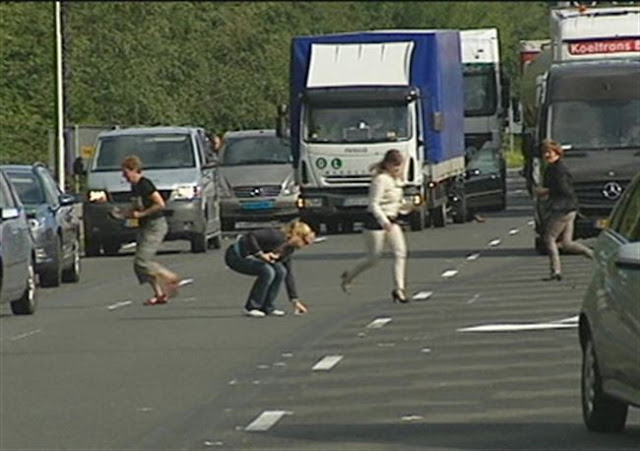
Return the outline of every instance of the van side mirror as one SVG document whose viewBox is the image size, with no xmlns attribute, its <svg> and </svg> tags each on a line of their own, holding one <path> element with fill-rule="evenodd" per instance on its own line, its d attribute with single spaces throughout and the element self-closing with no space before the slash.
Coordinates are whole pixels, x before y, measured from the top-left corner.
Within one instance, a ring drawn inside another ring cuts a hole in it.
<svg viewBox="0 0 640 451">
<path fill-rule="evenodd" d="M 18 209 L 16 208 L 0 208 L 0 220 L 6 220 L 15 219 L 19 217 L 20 213 Z"/>
<path fill-rule="evenodd" d="M 290 133 L 289 132 L 289 109 L 287 104 L 282 104 L 277 107 L 276 133 L 278 138 L 288 138 Z"/>
<path fill-rule="evenodd" d="M 631 242 L 633 243 L 628 243 L 621 246 L 618 251 L 618 254 L 615 259 L 615 263 L 616 267 L 623 269 L 640 269 L 640 242 Z"/>
</svg>

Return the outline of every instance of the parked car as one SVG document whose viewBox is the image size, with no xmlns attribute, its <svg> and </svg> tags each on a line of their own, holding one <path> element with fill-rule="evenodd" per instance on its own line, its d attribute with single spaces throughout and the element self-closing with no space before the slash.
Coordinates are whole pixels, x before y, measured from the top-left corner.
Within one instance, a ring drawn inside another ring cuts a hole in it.
<svg viewBox="0 0 640 451">
<path fill-rule="evenodd" d="M 33 314 L 36 309 L 37 303 L 33 245 L 25 211 L 16 192 L 10 182 L 0 170 L 0 303 L 9 302 L 12 312 L 17 315 Z"/>
<path fill-rule="evenodd" d="M 276 137 L 275 130 L 245 130 L 225 133 L 223 140 L 224 144 L 220 151 L 222 208 L 221 215 L 224 230 L 234 230 L 236 222 L 243 221 L 248 222 L 282 220 L 288 220 L 298 216 L 298 211 L 296 203 L 299 193 L 299 187 L 295 182 L 289 140 Z"/>
<path fill-rule="evenodd" d="M 609 225 L 599 234 L 595 246 L 595 268 L 581 308 L 579 323 L 579 339 L 583 354 L 582 365 L 582 408 L 584 421 L 588 430 L 604 432 L 618 432 L 624 429 L 629 405 L 640 406 L 640 174 L 639 172 L 617 203 L 609 218 Z"/>
<path fill-rule="evenodd" d="M 217 160 L 210 153 L 204 130 L 196 127 L 151 127 L 118 129 L 101 133 L 97 139 L 94 154 L 88 163 L 87 176 L 87 197 L 83 204 L 84 210 L 85 253 L 89 256 L 99 255 L 101 248 L 107 256 L 117 254 L 122 244 L 135 240 L 136 229 L 126 225 L 131 222 L 112 218 L 108 213 L 114 206 L 123 207 L 131 204 L 131 187 L 121 174 L 120 162 L 128 155 L 136 155 L 142 160 L 144 175 L 154 183 L 166 203 L 165 215 L 168 223 L 168 233 L 165 240 L 189 240 L 192 252 L 205 252 L 209 244 L 216 248 L 221 247 L 220 201 L 219 197 Z"/>
<path fill-rule="evenodd" d="M 35 249 L 35 270 L 41 286 L 48 287 L 60 286 L 61 281 L 74 283 L 79 281 L 81 268 L 80 253 L 81 222 L 75 206 L 79 202 L 75 196 L 63 193 L 58 186 L 49 170 L 42 163 L 32 165 L 2 165 L 0 169 L 12 183 L 25 209 L 30 227 Z"/>
<path fill-rule="evenodd" d="M 464 185 L 466 198 L 467 214 L 471 216 L 479 211 L 493 210 L 494 211 L 500 211 L 506 209 L 506 167 L 505 162 L 500 150 L 489 147 L 484 147 L 467 153 L 466 173 Z"/>
</svg>

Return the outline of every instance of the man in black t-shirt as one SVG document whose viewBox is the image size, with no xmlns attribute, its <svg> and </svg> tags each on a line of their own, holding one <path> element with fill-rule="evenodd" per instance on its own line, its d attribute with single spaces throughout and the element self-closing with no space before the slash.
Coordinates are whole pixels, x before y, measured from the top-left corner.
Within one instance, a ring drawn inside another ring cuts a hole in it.
<svg viewBox="0 0 640 451">
<path fill-rule="evenodd" d="M 149 283 L 153 289 L 155 296 L 145 301 L 145 305 L 165 304 L 170 296 L 176 293 L 180 282 L 179 276 L 158 263 L 152 260 L 164 239 L 169 227 L 163 214 L 165 203 L 152 181 L 142 175 L 142 162 L 137 156 L 129 156 L 124 159 L 121 165 L 123 177 L 131 184 L 133 197 L 133 206 L 125 215 L 132 225 L 138 227 L 136 238 L 137 249 L 134 259 L 134 271 L 140 283 Z"/>
</svg>

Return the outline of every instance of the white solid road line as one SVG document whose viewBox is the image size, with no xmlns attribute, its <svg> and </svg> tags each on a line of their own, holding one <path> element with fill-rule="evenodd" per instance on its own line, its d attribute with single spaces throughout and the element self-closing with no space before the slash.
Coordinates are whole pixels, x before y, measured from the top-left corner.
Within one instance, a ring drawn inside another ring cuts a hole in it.
<svg viewBox="0 0 640 451">
<path fill-rule="evenodd" d="M 313 366 L 312 369 L 314 371 L 327 371 L 331 369 L 336 365 L 343 359 L 343 355 L 329 355 L 324 357 Z"/>
<path fill-rule="evenodd" d="M 269 430 L 272 426 L 276 424 L 283 416 L 290 415 L 294 412 L 278 410 L 274 410 L 272 411 L 264 411 L 253 421 L 245 428 L 245 431 L 249 431 L 260 432 Z"/>
<path fill-rule="evenodd" d="M 380 328 L 392 321 L 392 318 L 386 317 L 382 317 L 384 318 L 377 318 L 367 325 L 366 328 Z"/>
<path fill-rule="evenodd" d="M 577 328 L 577 323 L 548 322 L 550 323 L 539 323 L 517 324 L 489 324 L 458 329 L 457 332 L 503 332 L 526 331 L 560 329 L 564 329 Z"/>
</svg>

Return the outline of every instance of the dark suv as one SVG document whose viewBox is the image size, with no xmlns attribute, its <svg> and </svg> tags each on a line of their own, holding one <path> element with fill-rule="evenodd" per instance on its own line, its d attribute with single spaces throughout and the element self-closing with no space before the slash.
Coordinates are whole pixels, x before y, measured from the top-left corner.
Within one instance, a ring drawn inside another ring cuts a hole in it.
<svg viewBox="0 0 640 451">
<path fill-rule="evenodd" d="M 35 250 L 35 270 L 39 277 L 40 285 L 47 287 L 60 285 L 60 281 L 71 282 L 78 282 L 80 277 L 80 219 L 73 204 L 78 202 L 75 196 L 66 194 L 60 190 L 49 170 L 43 165 L 38 163 L 33 165 L 3 165 L 0 169 L 12 183 L 27 213 Z"/>
</svg>

